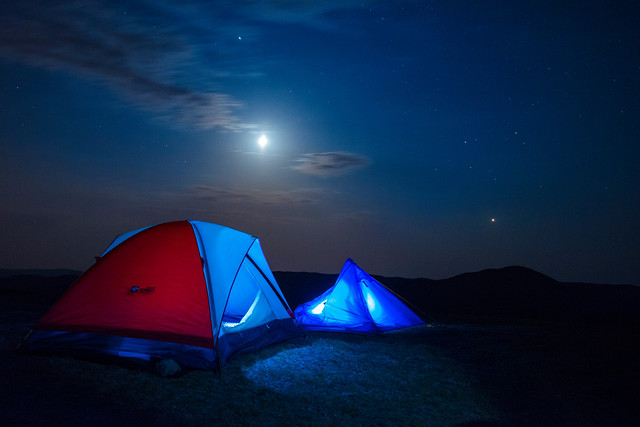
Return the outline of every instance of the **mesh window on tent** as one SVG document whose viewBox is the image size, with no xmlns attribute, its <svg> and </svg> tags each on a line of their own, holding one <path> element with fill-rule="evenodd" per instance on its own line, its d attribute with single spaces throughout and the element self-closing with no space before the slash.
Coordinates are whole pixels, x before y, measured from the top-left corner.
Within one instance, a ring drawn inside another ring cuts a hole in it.
<svg viewBox="0 0 640 427">
<path fill-rule="evenodd" d="M 240 269 L 230 293 L 223 317 L 220 335 L 227 333 L 242 331 L 261 324 L 275 319 L 276 317 L 262 289 L 270 286 L 253 264 L 245 260 Z"/>
</svg>

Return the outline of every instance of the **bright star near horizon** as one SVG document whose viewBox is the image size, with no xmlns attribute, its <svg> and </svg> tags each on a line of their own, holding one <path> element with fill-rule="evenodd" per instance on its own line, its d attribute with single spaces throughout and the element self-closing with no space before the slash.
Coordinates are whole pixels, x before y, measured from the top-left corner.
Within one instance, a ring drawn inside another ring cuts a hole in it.
<svg viewBox="0 0 640 427">
<path fill-rule="evenodd" d="M 265 134 L 263 134 L 259 137 L 258 142 L 258 146 L 259 144 L 260 148 L 264 149 L 268 143 L 268 140 Z"/>
</svg>

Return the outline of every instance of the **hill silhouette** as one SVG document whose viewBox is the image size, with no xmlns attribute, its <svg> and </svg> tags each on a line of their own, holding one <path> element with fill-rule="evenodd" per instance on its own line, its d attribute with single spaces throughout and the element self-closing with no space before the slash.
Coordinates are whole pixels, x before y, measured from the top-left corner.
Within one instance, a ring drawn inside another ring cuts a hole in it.
<svg viewBox="0 0 640 427">
<path fill-rule="evenodd" d="M 552 278 L 529 268 L 518 266 L 464 273 L 447 279 L 410 279 L 398 277 L 373 276 L 404 299 L 427 321 L 434 321 L 455 318 L 495 318 L 617 323 L 635 327 L 640 326 L 640 287 L 632 285 L 615 285 L 559 282 Z M 61 270 L 0 270 L 0 295 L 6 296 L 30 294 L 43 302 L 53 302 L 79 277 L 80 271 Z M 339 275 L 307 272 L 273 272 L 292 310 L 298 305 L 315 298 L 334 284 Z"/>
<path fill-rule="evenodd" d="M 79 275 L 83 273 L 77 270 L 67 269 L 0 269 L 0 278 L 4 278 L 14 276 L 28 276 L 51 277 L 56 277 L 68 275 Z"/>
<path fill-rule="evenodd" d="M 428 320 L 457 317 L 476 317 L 509 318 L 562 321 L 621 322 L 640 325 L 640 287 L 629 285 L 614 285 L 579 283 L 563 283 L 529 268 L 518 266 L 511 266 L 498 269 L 488 269 L 477 272 L 471 272 L 440 280 L 374 276 L 379 281 L 402 297 Z M 275 272 L 276 278 L 292 308 L 315 297 L 334 284 L 337 275 L 313 273 Z"/>
</svg>

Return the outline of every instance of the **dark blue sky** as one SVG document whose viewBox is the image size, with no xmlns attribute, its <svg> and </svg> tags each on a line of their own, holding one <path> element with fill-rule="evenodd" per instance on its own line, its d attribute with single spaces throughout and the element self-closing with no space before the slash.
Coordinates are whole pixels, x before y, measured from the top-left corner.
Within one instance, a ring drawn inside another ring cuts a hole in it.
<svg viewBox="0 0 640 427">
<path fill-rule="evenodd" d="M 168 220 L 195 219 L 219 223 L 259 236 L 272 269 L 337 273 L 348 256 L 372 274 L 440 279 L 464 272 L 516 264 L 528 266 L 560 280 L 640 284 L 640 174 L 637 168 L 640 158 L 640 3 L 636 1 L 567 3 L 560 2 L 466 1 L 186 2 L 182 1 L 56 2 L 43 0 L 0 3 L 0 268 L 65 267 L 85 270 L 118 233 Z M 257 142 L 263 133 L 269 141 L 263 149 Z"/>
</svg>

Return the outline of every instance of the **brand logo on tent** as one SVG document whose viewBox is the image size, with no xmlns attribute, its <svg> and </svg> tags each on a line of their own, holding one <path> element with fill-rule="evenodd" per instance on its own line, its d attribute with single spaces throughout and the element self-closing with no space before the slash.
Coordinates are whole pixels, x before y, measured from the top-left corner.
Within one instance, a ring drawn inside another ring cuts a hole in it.
<svg viewBox="0 0 640 427">
<path fill-rule="evenodd" d="M 155 291 L 155 287 L 151 286 L 145 287 L 141 287 L 133 285 L 129 290 L 129 293 L 134 294 L 144 294 L 151 293 Z"/>
</svg>

